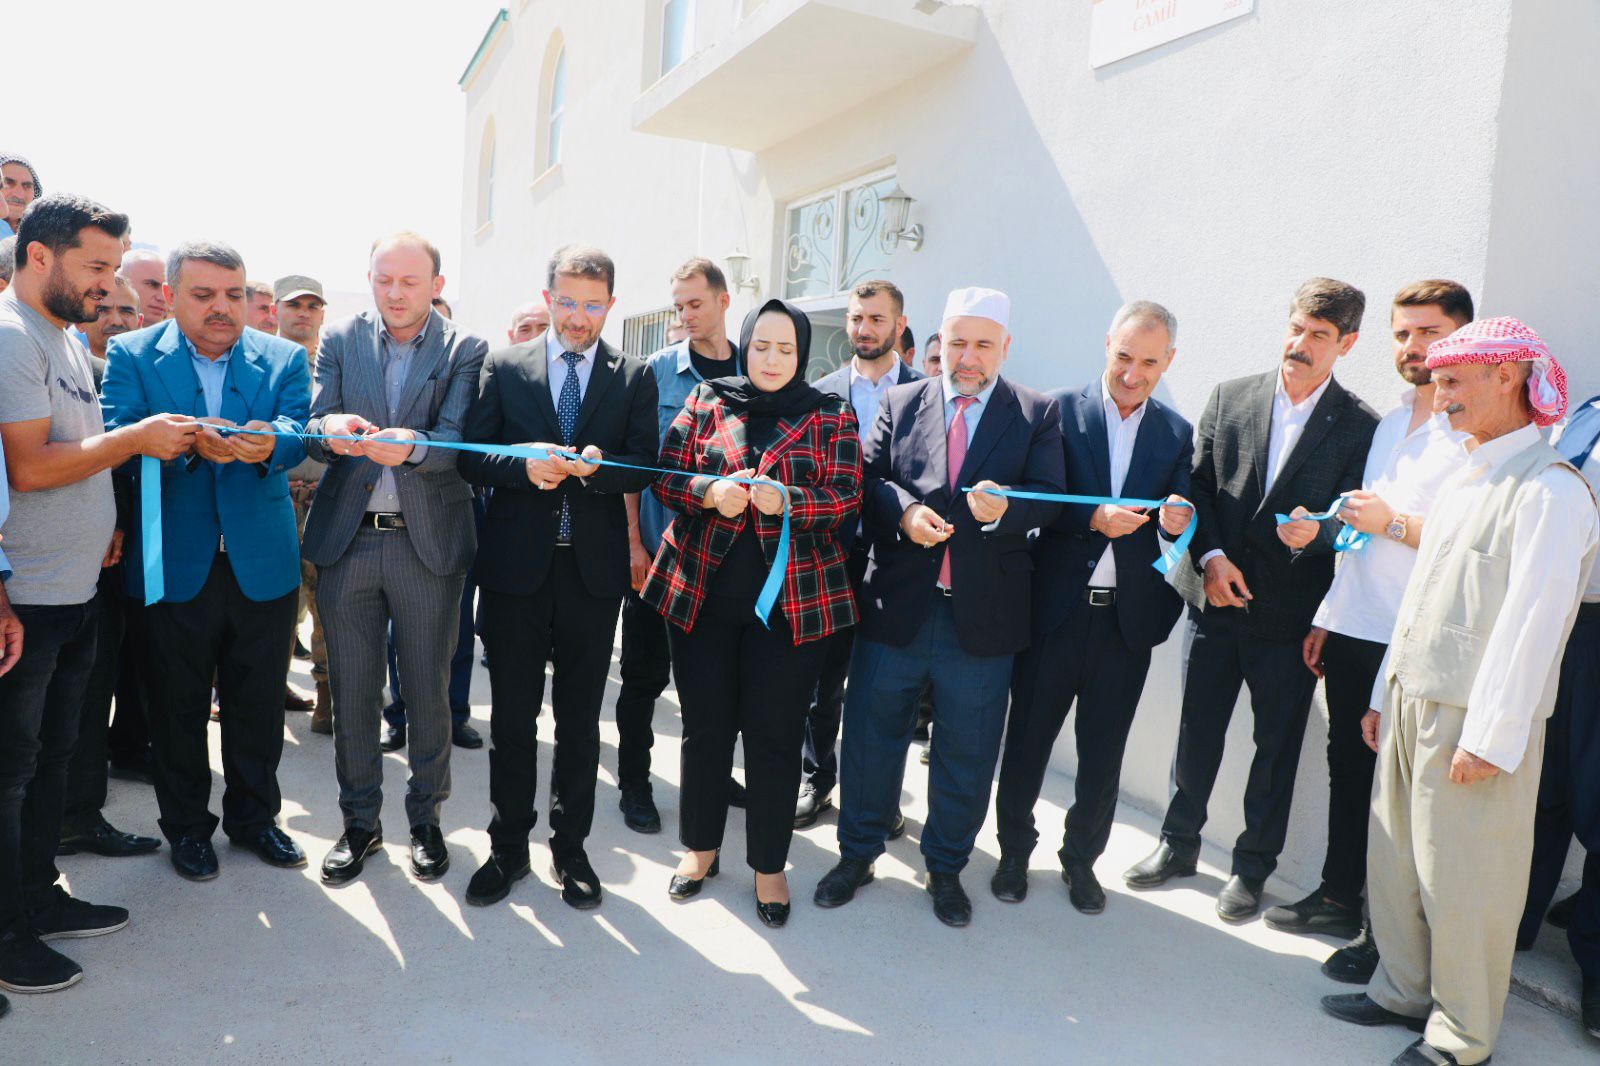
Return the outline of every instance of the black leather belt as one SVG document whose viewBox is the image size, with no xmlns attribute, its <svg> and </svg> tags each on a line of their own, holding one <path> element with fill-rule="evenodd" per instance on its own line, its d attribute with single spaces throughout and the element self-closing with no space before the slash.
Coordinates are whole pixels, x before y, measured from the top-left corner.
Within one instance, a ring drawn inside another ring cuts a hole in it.
<svg viewBox="0 0 1600 1066">
<path fill-rule="evenodd" d="M 1116 590 L 1108 588 L 1091 588 L 1085 587 L 1082 598 L 1090 605 L 1096 607 L 1106 607 L 1114 605 L 1116 598 Z"/>
<path fill-rule="evenodd" d="M 390 531 L 403 530 L 407 527 L 402 514 L 393 512 L 366 512 L 363 517 L 360 528 L 382 531 Z"/>
</svg>

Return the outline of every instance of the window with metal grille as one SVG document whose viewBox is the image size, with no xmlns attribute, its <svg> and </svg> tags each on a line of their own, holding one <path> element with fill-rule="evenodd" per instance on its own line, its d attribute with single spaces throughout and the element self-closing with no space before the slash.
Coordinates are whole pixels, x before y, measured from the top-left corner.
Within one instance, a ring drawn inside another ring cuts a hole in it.
<svg viewBox="0 0 1600 1066">
<path fill-rule="evenodd" d="M 626 318 L 623 325 L 623 351 L 643 359 L 666 347 L 666 332 L 675 315 L 673 309 L 669 307 Z"/>
</svg>

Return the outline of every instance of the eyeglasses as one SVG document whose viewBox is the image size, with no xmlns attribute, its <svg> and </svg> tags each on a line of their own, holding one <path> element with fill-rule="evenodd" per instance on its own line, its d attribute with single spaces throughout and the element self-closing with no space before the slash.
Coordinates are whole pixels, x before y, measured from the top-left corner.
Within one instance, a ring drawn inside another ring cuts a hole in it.
<svg viewBox="0 0 1600 1066">
<path fill-rule="evenodd" d="M 608 307 L 607 303 L 593 302 L 586 302 L 581 305 L 586 315 L 596 317 L 605 313 Z M 566 314 L 571 314 L 579 308 L 579 303 L 569 298 L 564 297 L 556 299 L 555 305 Z"/>
</svg>

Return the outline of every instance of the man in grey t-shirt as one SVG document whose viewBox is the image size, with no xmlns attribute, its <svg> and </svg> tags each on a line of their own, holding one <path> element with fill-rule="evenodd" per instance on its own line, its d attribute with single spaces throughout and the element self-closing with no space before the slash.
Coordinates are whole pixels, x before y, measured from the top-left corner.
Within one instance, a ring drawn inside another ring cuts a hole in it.
<svg viewBox="0 0 1600 1066">
<path fill-rule="evenodd" d="M 192 449 L 197 429 L 192 419 L 162 414 L 106 433 L 85 352 L 66 335 L 67 326 L 92 320 L 120 262 L 128 218 L 82 198 L 57 195 L 34 200 L 20 222 L 13 285 L 0 299 L 0 439 L 6 455 L 10 510 L 4 533 L 12 575 L 5 590 L 24 631 L 23 651 L 15 666 L 0 677 L 0 988 L 28 992 L 54 991 L 80 981 L 82 968 L 43 943 L 40 937 L 81 937 L 109 933 L 127 925 L 127 911 L 74 899 L 58 884 L 54 856 L 59 838 L 67 765 L 75 743 L 84 688 L 95 653 L 95 593 L 100 568 L 121 554 L 109 470 L 142 453 L 170 461 Z"/>
</svg>

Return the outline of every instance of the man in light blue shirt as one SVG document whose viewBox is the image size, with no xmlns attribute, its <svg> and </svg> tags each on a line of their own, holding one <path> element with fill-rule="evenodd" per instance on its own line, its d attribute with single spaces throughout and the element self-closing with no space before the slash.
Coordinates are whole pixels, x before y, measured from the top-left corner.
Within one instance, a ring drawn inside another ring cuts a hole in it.
<svg viewBox="0 0 1600 1066">
<path fill-rule="evenodd" d="M 649 490 L 627 497 L 632 592 L 624 600 L 621 617 L 620 693 L 617 700 L 619 805 L 626 825 L 637 832 L 652 833 L 660 830 L 660 818 L 653 801 L 649 775 L 654 707 L 669 680 L 670 660 L 666 622 L 636 594 L 673 516 Z M 705 379 L 739 374 L 738 348 L 726 337 L 725 317 L 730 301 L 723 272 L 709 259 L 692 258 L 673 273 L 671 293 L 673 308 L 689 334 L 684 340 L 650 355 L 648 363 L 657 383 L 658 446 L 689 395 Z"/>
</svg>

